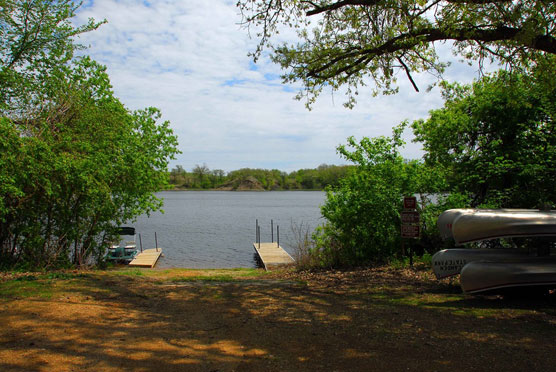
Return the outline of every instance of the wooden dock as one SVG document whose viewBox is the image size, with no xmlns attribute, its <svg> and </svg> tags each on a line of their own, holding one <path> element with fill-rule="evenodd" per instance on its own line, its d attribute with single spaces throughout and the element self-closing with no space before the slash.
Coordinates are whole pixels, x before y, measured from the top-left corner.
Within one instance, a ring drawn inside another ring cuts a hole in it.
<svg viewBox="0 0 556 372">
<path fill-rule="evenodd" d="M 295 261 L 284 249 L 274 242 L 275 243 L 254 243 L 253 245 L 256 252 L 266 271 L 268 271 L 272 269 L 277 267 L 294 263 Z"/>
<path fill-rule="evenodd" d="M 158 260 L 162 253 L 161 247 L 156 249 L 147 249 L 142 252 L 137 254 L 134 258 L 129 264 L 129 266 L 146 267 L 153 268 Z"/>
</svg>

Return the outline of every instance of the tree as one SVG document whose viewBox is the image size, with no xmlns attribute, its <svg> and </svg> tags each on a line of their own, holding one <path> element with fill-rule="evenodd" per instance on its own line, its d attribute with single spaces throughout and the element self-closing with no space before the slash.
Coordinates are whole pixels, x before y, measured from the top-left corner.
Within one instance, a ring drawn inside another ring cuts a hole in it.
<svg viewBox="0 0 556 372">
<path fill-rule="evenodd" d="M 209 177 L 208 175 L 210 186 L 210 188 L 214 188 L 218 187 L 223 184 L 225 178 L 225 174 L 224 170 L 220 169 L 214 169 L 209 172 Z"/>
<path fill-rule="evenodd" d="M 160 113 L 153 107 L 131 112 L 114 96 L 105 68 L 87 57 L 72 58 L 76 47 L 71 37 L 98 26 L 91 20 L 88 26 L 74 28 L 69 20 L 75 9 L 72 1 L 38 1 L 3 1 L 0 15 L 2 38 L 0 50 L 2 82 L 0 108 L 0 266 L 21 265 L 25 267 L 42 268 L 72 264 L 83 265 L 100 260 L 104 248 L 116 234 L 117 226 L 142 214 L 160 209 L 162 203 L 153 193 L 167 186 L 167 164 L 176 152 L 177 141 L 167 122 L 159 123 Z"/>
<path fill-rule="evenodd" d="M 185 173 L 186 173 L 184 169 L 181 165 L 178 165 L 170 171 L 170 177 L 169 182 L 174 185 L 182 185 L 185 181 Z"/>
<path fill-rule="evenodd" d="M 445 104 L 443 108 L 431 111 L 429 119 L 416 121 L 412 124 L 416 140 L 424 144 L 426 163 L 438 164 L 447 169 L 452 191 L 471 195 L 471 206 L 512 207 L 534 208 L 556 203 L 556 193 L 554 186 L 556 179 L 556 78 L 556 58 L 549 58 L 542 61 L 530 76 L 518 73 L 501 72 L 485 77 L 471 86 L 444 84 Z"/>
<path fill-rule="evenodd" d="M 74 42 L 73 38 L 82 33 L 94 30 L 106 21 L 97 22 L 90 18 L 87 24 L 75 27 L 70 20 L 80 5 L 71 0 L 1 0 L 0 5 L 0 79 L 0 108 L 4 110 L 11 108 L 17 111 L 22 106 L 31 104 L 30 99 L 37 96 L 37 92 L 44 87 L 38 73 L 39 69 L 43 74 L 66 63 L 72 59 L 75 50 L 82 47 Z"/>
<path fill-rule="evenodd" d="M 447 65 L 439 59 L 435 49 L 436 43 L 448 41 L 453 42 L 454 52 L 465 59 L 478 61 L 480 67 L 485 60 L 496 60 L 514 67 L 529 68 L 540 54 L 556 54 L 556 3 L 548 0 L 517 1 L 505 0 L 251 0 L 240 0 L 238 4 L 246 27 L 255 29 L 260 44 L 253 54 L 256 61 L 266 47 L 272 48 L 272 60 L 288 71 L 282 76 L 285 82 L 301 81 L 305 87 L 296 98 L 306 97 L 309 106 L 326 85 L 335 90 L 347 85 L 347 106 L 352 106 L 359 89 L 370 80 L 376 85 L 374 92 L 393 93 L 397 91 L 396 80 L 400 70 L 417 89 L 412 74 L 427 71 L 440 76 Z M 273 45 L 272 40 L 284 27 L 295 28 L 301 41 L 294 45 Z"/>
<path fill-rule="evenodd" d="M 77 265 L 88 264 L 99 259 L 103 249 L 114 235 L 117 226 L 142 214 L 159 209 L 162 202 L 152 194 L 167 185 L 166 166 L 176 152 L 176 140 L 168 126 L 169 122 L 157 123 L 161 113 L 152 108 L 130 112 L 114 97 L 104 68 L 88 58 L 82 58 L 71 66 L 63 66 L 64 72 L 46 78 L 42 82 L 50 88 L 49 103 L 37 116 L 29 117 L 24 121 L 1 117 L 2 144 L 10 153 L 2 151 L 0 175 L 2 182 L 2 196 L 0 206 L 0 265 L 23 264 L 33 267 L 52 267 L 72 262 Z"/>
<path fill-rule="evenodd" d="M 209 186 L 205 181 L 207 175 L 209 174 L 210 170 L 206 164 L 204 164 L 201 166 L 197 164 L 192 170 L 192 171 L 197 178 L 199 183 L 199 187 L 204 188 L 208 188 Z"/>
<path fill-rule="evenodd" d="M 348 146 L 339 146 L 338 151 L 344 158 L 356 164 L 352 172 L 340 181 L 340 185 L 336 189 L 328 191 L 326 200 L 321 209 L 323 217 L 327 220 L 327 224 L 316 233 L 316 248 L 312 253 L 323 266 L 353 265 L 368 262 L 384 262 L 400 251 L 401 246 L 400 225 L 400 214 L 403 196 L 436 192 L 443 178 L 433 169 L 426 168 L 424 164 L 415 160 L 411 161 L 404 160 L 399 152 L 404 143 L 401 138 L 406 123 L 394 128 L 392 137 L 363 138 L 359 143 L 353 138 L 348 138 Z"/>
</svg>

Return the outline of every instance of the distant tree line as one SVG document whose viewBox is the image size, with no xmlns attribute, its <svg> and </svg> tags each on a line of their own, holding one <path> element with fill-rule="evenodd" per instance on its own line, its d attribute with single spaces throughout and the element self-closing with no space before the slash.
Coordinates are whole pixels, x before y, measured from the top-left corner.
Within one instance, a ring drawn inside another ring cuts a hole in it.
<svg viewBox="0 0 556 372">
<path fill-rule="evenodd" d="M 323 164 L 314 169 L 302 169 L 288 173 L 275 169 L 261 169 L 245 168 L 228 172 L 218 169 L 211 170 L 207 165 L 197 165 L 189 172 L 179 165 L 170 170 L 169 181 L 175 188 L 194 189 L 249 190 L 247 189 L 264 190 L 322 190 L 328 186 L 335 187 L 339 185 L 341 179 L 347 176 L 355 167 L 351 165 L 331 165 Z"/>
</svg>

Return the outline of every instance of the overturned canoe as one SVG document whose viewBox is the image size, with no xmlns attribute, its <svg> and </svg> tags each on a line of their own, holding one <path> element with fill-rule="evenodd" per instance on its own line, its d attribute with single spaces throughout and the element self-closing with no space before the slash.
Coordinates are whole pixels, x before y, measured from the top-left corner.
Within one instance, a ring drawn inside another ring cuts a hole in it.
<svg viewBox="0 0 556 372">
<path fill-rule="evenodd" d="M 437 225 L 439 229 L 441 238 L 445 240 L 449 239 L 453 239 L 452 230 L 453 223 L 455 219 L 456 219 L 463 214 L 468 214 L 477 211 L 477 209 L 451 209 L 443 212 L 438 218 Z"/>
<path fill-rule="evenodd" d="M 453 220 L 451 231 L 456 244 L 461 244 L 492 239 L 512 237 L 529 237 L 556 236 L 556 211 L 522 210 L 475 210 L 474 212 L 461 214 Z"/>
<path fill-rule="evenodd" d="M 440 279 L 460 274 L 463 267 L 470 262 L 487 260 L 498 261 L 513 260 L 522 257 L 528 257 L 528 253 L 524 251 L 516 249 L 457 249 L 455 248 L 442 250 L 434 254 L 431 261 L 434 274 L 436 275 L 437 279 Z"/>
<path fill-rule="evenodd" d="M 464 292 L 469 293 L 476 293 L 518 287 L 539 287 L 556 288 L 556 262 L 553 258 L 547 257 L 548 258 L 526 259 L 522 259 L 518 261 L 506 262 L 499 262 L 477 261 L 469 263 L 462 268 L 460 279 L 461 286 Z"/>
<path fill-rule="evenodd" d="M 536 209 L 450 209 L 443 212 L 439 217 L 437 223 L 440 233 L 441 238 L 445 240 L 454 238 L 452 230 L 454 222 L 461 216 L 466 215 L 474 215 L 484 213 L 497 213 L 501 215 L 510 214 L 518 212 L 531 213 L 540 212 Z"/>
</svg>

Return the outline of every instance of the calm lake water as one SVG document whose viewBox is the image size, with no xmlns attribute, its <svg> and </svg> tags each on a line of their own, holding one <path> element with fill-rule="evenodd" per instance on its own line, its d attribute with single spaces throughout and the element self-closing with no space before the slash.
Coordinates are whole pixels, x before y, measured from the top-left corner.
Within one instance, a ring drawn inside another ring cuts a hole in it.
<svg viewBox="0 0 556 372">
<path fill-rule="evenodd" d="M 275 227 L 274 238 L 276 242 L 276 225 L 280 225 L 280 245 L 291 254 L 294 241 L 291 223 L 308 225 L 312 229 L 323 223 L 319 206 L 324 203 L 325 193 L 316 191 L 252 192 L 201 191 L 171 191 L 156 194 L 164 199 L 164 213 L 153 213 L 150 217 L 142 216 L 132 224 L 141 235 L 143 248 L 153 248 L 155 243 L 154 233 L 157 232 L 158 244 L 163 250 L 164 255 L 157 264 L 158 268 L 184 267 L 191 268 L 217 268 L 256 267 L 253 245 L 255 238 L 255 225 L 257 218 L 261 227 L 261 241 L 271 241 L 271 219 Z"/>
</svg>

